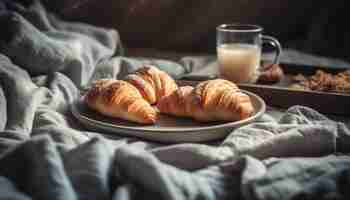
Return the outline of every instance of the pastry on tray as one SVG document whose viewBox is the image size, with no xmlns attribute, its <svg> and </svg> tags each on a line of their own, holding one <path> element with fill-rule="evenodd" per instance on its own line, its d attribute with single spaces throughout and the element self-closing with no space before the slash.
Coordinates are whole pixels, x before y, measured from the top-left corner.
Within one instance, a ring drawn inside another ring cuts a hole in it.
<svg viewBox="0 0 350 200">
<path fill-rule="evenodd" d="M 284 73 L 281 67 L 277 64 L 270 65 L 270 64 L 268 65 L 264 65 L 260 74 L 258 80 L 259 83 L 270 84 L 278 82 L 284 77 Z"/>
<path fill-rule="evenodd" d="M 245 119 L 252 115 L 254 111 L 254 108 L 248 95 L 240 91 L 240 89 L 233 83 L 229 81 L 221 79 L 216 79 L 199 83 L 195 88 L 188 86 L 181 87 L 177 90 L 168 96 L 163 97 L 158 103 L 157 106 L 161 113 L 164 113 L 180 117 L 190 117 L 202 122 L 217 121 L 235 121 Z"/>
<path fill-rule="evenodd" d="M 305 76 L 301 74 L 299 74 L 293 77 L 293 81 L 296 83 L 291 84 L 289 87 L 293 89 L 301 90 L 316 91 L 329 92 L 346 93 L 350 94 L 350 70 L 348 70 L 334 74 L 328 73 L 322 70 L 317 70 L 315 74 L 310 76 Z"/>
</svg>

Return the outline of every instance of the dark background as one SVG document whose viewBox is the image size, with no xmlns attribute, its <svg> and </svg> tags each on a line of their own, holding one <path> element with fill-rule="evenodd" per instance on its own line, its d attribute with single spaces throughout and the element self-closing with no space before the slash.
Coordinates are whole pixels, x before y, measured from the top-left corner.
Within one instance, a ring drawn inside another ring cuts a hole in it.
<svg viewBox="0 0 350 200">
<path fill-rule="evenodd" d="M 350 44 L 349 31 L 350 10 L 345 0 L 324 1 L 310 0 L 299 1 L 291 0 L 268 0 L 264 1 L 258 0 L 130 0 L 126 1 L 110 0 L 70 0 L 58 1 L 46 0 L 46 5 L 66 19 L 82 21 L 96 25 L 114 28 L 118 30 L 125 47 L 151 48 L 181 51 L 202 52 L 215 52 L 215 27 L 219 24 L 236 22 L 243 23 L 258 24 L 264 27 L 264 33 L 277 37 L 281 42 L 283 47 L 289 47 L 308 52 L 329 57 L 341 58 L 349 61 Z"/>
</svg>

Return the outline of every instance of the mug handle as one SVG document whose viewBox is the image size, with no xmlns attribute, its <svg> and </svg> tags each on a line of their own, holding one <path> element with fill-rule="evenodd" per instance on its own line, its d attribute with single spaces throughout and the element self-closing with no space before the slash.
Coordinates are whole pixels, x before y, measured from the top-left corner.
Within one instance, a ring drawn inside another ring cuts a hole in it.
<svg viewBox="0 0 350 200">
<path fill-rule="evenodd" d="M 271 36 L 263 35 L 262 36 L 262 42 L 263 44 L 266 43 L 274 47 L 275 49 L 275 53 L 276 51 L 275 57 L 272 64 L 267 67 L 267 69 L 274 65 L 275 64 L 279 64 L 280 54 L 281 56 L 282 49 L 281 45 L 277 39 Z"/>
</svg>

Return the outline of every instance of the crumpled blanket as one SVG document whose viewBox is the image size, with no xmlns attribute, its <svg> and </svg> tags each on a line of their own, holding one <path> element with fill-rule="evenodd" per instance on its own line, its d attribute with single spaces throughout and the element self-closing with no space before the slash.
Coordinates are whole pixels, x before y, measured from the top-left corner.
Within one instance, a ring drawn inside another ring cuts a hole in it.
<svg viewBox="0 0 350 200">
<path fill-rule="evenodd" d="M 125 57 L 117 31 L 99 28 L 84 24 L 63 21 L 46 11 L 38 0 L 19 1 L 2 1 L 0 5 L 0 198 L 13 199 L 231 199 L 236 198 L 251 199 L 347 199 L 350 195 L 344 187 L 349 183 L 349 173 L 350 131 L 344 123 L 333 121 L 316 111 L 306 107 L 298 106 L 291 107 L 279 119 L 272 117 L 269 112 L 256 122 L 235 130 L 223 141 L 217 144 L 185 144 L 163 145 L 134 138 L 124 138 L 116 136 L 111 140 L 104 136 L 104 132 L 91 132 L 79 124 L 72 116 L 68 106 L 80 95 L 80 90 L 96 79 L 104 77 L 120 78 L 134 70 L 143 63 L 151 63 L 164 70 L 176 78 L 191 73 L 209 73 L 193 63 L 201 63 L 205 58 L 188 57 L 178 62 L 154 59 Z"/>
<path fill-rule="evenodd" d="M 48 136 L 39 136 L 20 144 L 2 154 L 0 158 L 0 198 L 15 199 L 124 199 L 244 199 L 258 200 L 283 199 L 347 199 L 350 194 L 347 187 L 350 182 L 350 161 L 349 156 L 332 156 L 316 158 L 297 158 L 281 159 L 273 158 L 262 161 L 248 155 L 244 155 L 195 170 L 185 170 L 160 161 L 155 154 L 133 145 L 119 144 L 111 144 L 108 140 L 96 137 L 85 143 L 74 148 L 67 148 L 56 143 Z"/>
</svg>

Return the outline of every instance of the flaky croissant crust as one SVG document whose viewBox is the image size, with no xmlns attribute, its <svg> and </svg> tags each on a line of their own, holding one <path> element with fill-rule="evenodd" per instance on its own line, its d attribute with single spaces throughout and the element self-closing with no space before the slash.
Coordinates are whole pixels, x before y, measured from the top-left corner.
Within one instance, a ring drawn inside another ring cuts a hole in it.
<svg viewBox="0 0 350 200">
<path fill-rule="evenodd" d="M 155 104 L 159 99 L 170 94 L 178 88 L 178 87 L 174 79 L 173 79 L 165 72 L 151 65 L 145 65 L 133 73 L 127 76 L 126 76 L 124 80 L 130 83 L 136 87 L 140 92 L 143 97 L 151 104 Z"/>
<path fill-rule="evenodd" d="M 157 105 L 158 109 L 163 113 L 171 114 L 176 116 L 191 117 L 199 121 L 232 121 L 241 120 L 249 117 L 254 112 L 254 108 L 250 100 L 249 96 L 241 92 L 235 84 L 229 81 L 221 79 L 214 80 L 206 81 L 200 83 L 194 88 L 189 86 L 181 87 L 170 95 L 161 99 Z"/>
<path fill-rule="evenodd" d="M 136 88 L 128 82 L 120 80 L 103 79 L 95 82 L 85 96 L 84 100 L 86 101 L 89 107 L 105 115 L 124 119 L 140 123 L 147 123 L 145 124 L 155 123 L 157 116 L 156 112 L 146 100 L 144 100 L 142 96 Z"/>
</svg>

